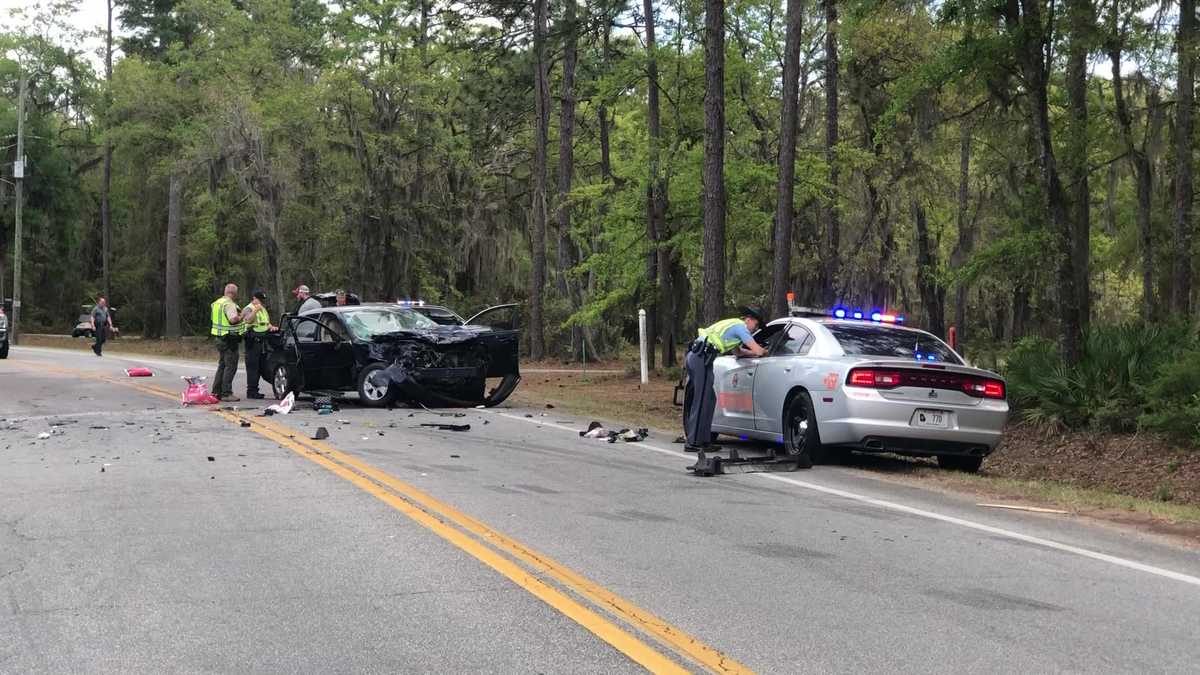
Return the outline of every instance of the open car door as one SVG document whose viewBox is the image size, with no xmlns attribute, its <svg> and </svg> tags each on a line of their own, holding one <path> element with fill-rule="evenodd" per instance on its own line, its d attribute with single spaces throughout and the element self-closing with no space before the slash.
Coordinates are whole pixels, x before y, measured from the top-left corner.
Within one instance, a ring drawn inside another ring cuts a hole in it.
<svg viewBox="0 0 1200 675">
<path fill-rule="evenodd" d="M 284 344 L 285 349 L 292 352 L 295 367 L 292 374 L 293 380 L 291 388 L 308 390 L 319 389 L 330 386 L 324 374 L 335 355 L 338 343 L 324 338 L 336 334 L 327 325 L 311 316 L 287 316 L 287 333 Z"/>
<path fill-rule="evenodd" d="M 463 325 L 478 325 L 507 330 L 518 330 L 520 322 L 520 304 L 512 303 L 488 307 L 467 319 Z"/>
</svg>

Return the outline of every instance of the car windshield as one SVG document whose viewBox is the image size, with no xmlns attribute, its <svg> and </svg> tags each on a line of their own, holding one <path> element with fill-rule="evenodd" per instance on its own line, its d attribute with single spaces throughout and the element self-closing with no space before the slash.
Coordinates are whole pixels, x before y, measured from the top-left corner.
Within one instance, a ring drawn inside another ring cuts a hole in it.
<svg viewBox="0 0 1200 675">
<path fill-rule="evenodd" d="M 437 325 L 434 321 L 418 313 L 408 309 L 384 307 L 372 307 L 343 312 L 342 316 L 348 328 L 357 340 L 369 340 L 372 336 L 382 335 L 399 331 L 427 329 Z"/>
<path fill-rule="evenodd" d="M 847 355 L 926 360 L 961 365 L 961 361 L 944 342 L 925 332 L 880 325 L 865 324 L 825 323 L 826 327 L 834 336 Z"/>
</svg>

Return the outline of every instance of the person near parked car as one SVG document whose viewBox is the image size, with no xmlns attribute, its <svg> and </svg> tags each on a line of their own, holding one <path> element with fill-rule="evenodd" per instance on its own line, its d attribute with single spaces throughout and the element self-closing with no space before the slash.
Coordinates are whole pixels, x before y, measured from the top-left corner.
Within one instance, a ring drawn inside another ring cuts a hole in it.
<svg viewBox="0 0 1200 675">
<path fill-rule="evenodd" d="M 685 360 L 685 368 L 687 372 L 687 388 L 685 395 L 684 423 L 686 444 L 684 449 L 689 452 L 714 451 L 720 448 L 712 443 L 712 423 L 716 402 L 716 397 L 713 384 L 713 362 L 718 356 L 733 352 L 738 356 L 761 357 L 767 353 L 754 339 L 753 335 L 763 323 L 763 315 L 760 309 L 752 307 L 741 307 L 741 317 L 722 320 L 698 331 L 699 336 L 689 347 Z"/>
<path fill-rule="evenodd" d="M 307 311 L 315 309 L 320 309 L 321 305 L 319 301 L 315 298 L 311 297 L 311 292 L 308 286 L 302 284 L 293 291 L 296 297 L 300 302 L 296 314 L 302 314 Z"/>
<path fill-rule="evenodd" d="M 337 289 L 335 292 L 335 306 L 341 307 L 347 305 L 348 299 L 347 292 L 342 289 Z"/>
<path fill-rule="evenodd" d="M 245 368 L 247 383 L 246 398 L 251 399 L 262 399 L 266 397 L 259 391 L 261 360 L 264 355 L 268 333 L 278 331 L 277 326 L 271 324 L 268 311 L 264 304 L 268 298 L 263 290 L 255 290 L 252 295 L 252 300 L 242 311 L 248 322 L 245 334 Z"/>
<path fill-rule="evenodd" d="M 102 356 L 103 346 L 109 334 L 115 334 L 116 330 L 112 322 L 111 312 L 108 307 L 106 295 L 99 295 L 90 316 L 90 325 L 94 339 L 93 352 L 98 356 Z"/>
<path fill-rule="evenodd" d="M 212 394 L 222 401 L 240 401 L 233 393 L 233 382 L 238 366 L 238 352 L 247 324 L 245 320 L 246 316 L 237 306 L 238 285 L 230 283 L 225 286 L 223 295 L 211 304 L 211 334 L 216 340 L 218 355 L 218 364 L 212 386 Z"/>
</svg>

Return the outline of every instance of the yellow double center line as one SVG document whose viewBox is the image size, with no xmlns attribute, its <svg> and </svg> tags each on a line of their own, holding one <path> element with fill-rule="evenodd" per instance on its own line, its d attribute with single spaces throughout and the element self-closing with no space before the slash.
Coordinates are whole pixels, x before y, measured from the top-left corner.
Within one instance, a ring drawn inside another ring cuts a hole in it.
<svg viewBox="0 0 1200 675">
<path fill-rule="evenodd" d="M 493 529 L 419 489 L 321 441 L 297 438 L 295 431 L 264 418 L 248 419 L 232 411 L 212 410 L 232 422 L 250 421 L 250 430 L 301 455 L 394 508 L 504 576 L 653 673 L 683 673 L 688 671 L 656 648 L 550 584 L 539 575 L 551 578 L 558 584 L 703 669 L 715 673 L 751 673 L 747 667 L 641 607 L 577 573 L 553 559 Z M 44 370 L 91 377 L 129 386 L 142 392 L 179 401 L 179 394 L 153 385 L 48 366 Z"/>
</svg>

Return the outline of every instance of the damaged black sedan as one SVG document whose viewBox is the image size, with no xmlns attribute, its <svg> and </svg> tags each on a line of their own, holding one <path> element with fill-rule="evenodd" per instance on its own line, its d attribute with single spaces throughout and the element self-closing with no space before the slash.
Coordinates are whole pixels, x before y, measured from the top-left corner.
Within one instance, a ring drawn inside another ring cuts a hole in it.
<svg viewBox="0 0 1200 675">
<path fill-rule="evenodd" d="M 325 308 L 283 318 L 280 335 L 270 345 L 267 363 L 275 397 L 282 398 L 290 392 L 329 395 L 356 392 L 362 403 L 376 408 L 404 402 L 434 406 L 494 406 L 504 401 L 519 383 L 519 332 L 513 328 L 482 325 L 442 325 L 407 307 L 389 304 L 365 304 Z M 495 309 L 510 312 L 513 306 L 502 306 Z M 515 326 L 515 321 L 500 322 L 502 326 Z"/>
</svg>

